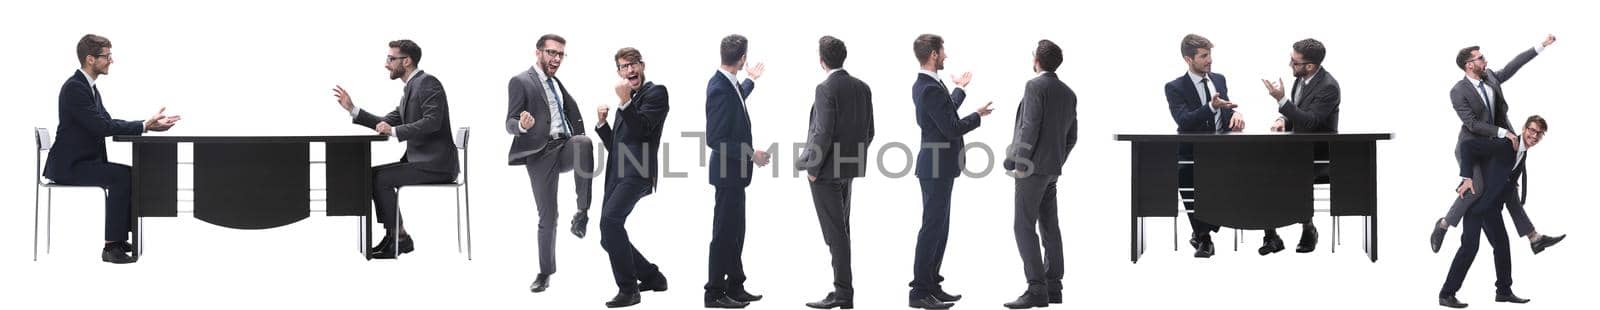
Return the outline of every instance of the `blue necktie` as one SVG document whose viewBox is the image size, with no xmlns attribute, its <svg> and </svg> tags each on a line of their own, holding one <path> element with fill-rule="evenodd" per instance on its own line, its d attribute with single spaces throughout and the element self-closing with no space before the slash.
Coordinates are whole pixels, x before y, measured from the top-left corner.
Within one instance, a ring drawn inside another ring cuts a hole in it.
<svg viewBox="0 0 1600 310">
<path fill-rule="evenodd" d="M 565 115 L 564 102 L 561 97 L 559 92 L 556 89 L 554 84 L 553 77 L 547 78 L 546 85 L 554 98 L 554 102 L 560 115 L 560 119 L 563 121 L 563 125 L 562 129 L 563 133 L 570 136 L 572 131 L 570 128 L 570 123 Z"/>
</svg>

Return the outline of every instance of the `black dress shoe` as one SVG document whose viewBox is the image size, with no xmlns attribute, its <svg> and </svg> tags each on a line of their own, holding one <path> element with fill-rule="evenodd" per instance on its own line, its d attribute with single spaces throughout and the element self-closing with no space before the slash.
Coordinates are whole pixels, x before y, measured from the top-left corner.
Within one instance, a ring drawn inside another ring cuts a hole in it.
<svg viewBox="0 0 1600 310">
<path fill-rule="evenodd" d="M 726 293 L 726 296 L 733 300 L 746 303 L 761 300 L 763 296 L 750 293 L 746 290 L 741 288 L 742 289 L 731 290 Z"/>
<path fill-rule="evenodd" d="M 1531 243 L 1532 250 L 1534 254 L 1538 254 L 1542 252 L 1547 248 L 1555 245 L 1564 239 L 1566 236 L 1565 234 L 1558 236 L 1545 236 L 1541 238 L 1537 241 Z"/>
<path fill-rule="evenodd" d="M 704 305 L 705 308 L 720 308 L 731 309 L 744 308 L 750 304 L 748 302 L 738 301 L 726 296 L 723 296 L 705 300 Z"/>
<path fill-rule="evenodd" d="M 958 294 L 951 294 L 942 290 L 942 288 L 933 291 L 930 295 L 939 301 L 944 302 L 955 302 L 961 300 L 962 296 Z"/>
<path fill-rule="evenodd" d="M 1029 291 L 1024 293 L 1014 301 L 1003 304 L 1006 308 L 1013 309 L 1024 309 L 1040 307 L 1046 307 L 1049 305 L 1047 296 Z"/>
<path fill-rule="evenodd" d="M 1503 294 L 1497 293 L 1495 297 L 1495 302 L 1508 302 L 1512 303 L 1521 304 L 1531 301 L 1531 299 L 1527 299 L 1521 298 L 1512 293 L 1508 292 Z"/>
<path fill-rule="evenodd" d="M 392 259 L 396 258 L 401 254 L 407 254 L 414 251 L 414 242 L 410 235 L 401 235 L 399 238 L 399 248 L 397 252 L 393 247 L 394 243 L 392 238 L 386 236 L 379 245 L 372 249 L 372 257 L 376 259 Z"/>
<path fill-rule="evenodd" d="M 1450 296 L 1446 297 L 1439 297 L 1439 304 L 1442 306 L 1452 308 L 1465 308 L 1469 305 L 1461 302 L 1454 296 Z"/>
<path fill-rule="evenodd" d="M 544 274 L 542 273 L 537 275 L 536 280 L 531 284 L 530 289 L 532 292 L 537 293 L 545 291 L 549 286 L 550 279 L 549 281 L 550 274 Z"/>
<path fill-rule="evenodd" d="M 838 296 L 836 293 L 829 293 L 825 298 L 819 301 L 806 303 L 806 306 L 815 309 L 830 309 L 834 308 L 849 309 L 853 309 L 853 302 L 851 298 Z"/>
<path fill-rule="evenodd" d="M 1258 250 L 1258 254 L 1263 256 L 1281 251 L 1285 249 L 1285 247 L 1281 238 L 1273 234 L 1269 234 L 1263 238 L 1263 245 Z"/>
<path fill-rule="evenodd" d="M 109 243 L 104 246 L 102 252 L 102 261 L 115 264 L 124 264 L 133 263 L 137 261 L 136 257 L 130 255 L 131 247 L 123 243 Z"/>
<path fill-rule="evenodd" d="M 1199 241 L 1194 257 L 1199 258 L 1208 258 L 1214 255 L 1215 252 L 1214 245 L 1211 241 L 1207 240 Z"/>
<path fill-rule="evenodd" d="M 923 309 L 950 309 L 954 304 L 943 302 L 932 296 L 925 296 L 923 297 L 910 300 L 908 306 L 912 308 Z"/>
<path fill-rule="evenodd" d="M 1432 233 L 1430 237 L 1430 244 L 1431 248 L 1434 253 L 1438 253 L 1439 252 L 1447 230 L 1446 228 L 1442 228 L 1438 226 L 1438 221 L 1433 222 L 1433 228 Z M 1439 221 L 1444 221 L 1441 217 Z"/>
<path fill-rule="evenodd" d="M 1304 224 L 1304 230 L 1296 249 L 1296 253 L 1309 253 L 1315 250 L 1318 240 L 1318 233 L 1315 227 L 1308 222 Z"/>
<path fill-rule="evenodd" d="M 652 291 L 659 292 L 663 292 L 668 290 L 668 284 L 665 277 L 659 277 L 658 280 L 646 281 L 641 281 L 639 285 L 639 291 L 642 292 Z"/>
<path fill-rule="evenodd" d="M 607 308 L 615 308 L 631 306 L 640 303 L 641 297 L 639 293 L 635 292 L 620 292 L 611 300 L 604 303 Z"/>
</svg>

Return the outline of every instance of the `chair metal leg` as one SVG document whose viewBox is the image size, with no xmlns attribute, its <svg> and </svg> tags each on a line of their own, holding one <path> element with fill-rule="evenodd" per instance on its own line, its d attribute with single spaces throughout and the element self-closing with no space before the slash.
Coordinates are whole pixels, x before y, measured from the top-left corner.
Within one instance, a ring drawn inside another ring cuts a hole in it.
<svg viewBox="0 0 1600 310">
<path fill-rule="evenodd" d="M 38 182 L 36 182 L 35 199 L 35 208 L 33 226 L 33 261 L 37 261 L 38 257 L 38 245 L 40 205 L 39 204 L 40 200 L 39 195 L 39 189 Z"/>
<path fill-rule="evenodd" d="M 46 227 L 45 231 L 46 241 L 45 253 L 50 254 L 53 247 L 53 189 L 47 188 Z"/>
<path fill-rule="evenodd" d="M 458 254 L 463 252 L 463 243 L 462 220 L 462 213 L 461 204 L 460 189 L 459 186 L 456 190 L 456 195 L 455 199 L 456 205 L 456 221 L 455 221 L 457 228 Z"/>
<path fill-rule="evenodd" d="M 1175 215 L 1173 222 L 1173 228 L 1172 232 L 1173 240 L 1173 245 L 1174 251 L 1179 251 L 1178 241 L 1179 237 L 1178 236 L 1178 220 Z"/>
<path fill-rule="evenodd" d="M 463 194 L 464 207 L 466 240 L 467 244 L 466 246 L 468 261 L 472 260 L 472 230 L 470 210 L 470 188 L 463 179 L 463 186 L 464 196 Z"/>
</svg>

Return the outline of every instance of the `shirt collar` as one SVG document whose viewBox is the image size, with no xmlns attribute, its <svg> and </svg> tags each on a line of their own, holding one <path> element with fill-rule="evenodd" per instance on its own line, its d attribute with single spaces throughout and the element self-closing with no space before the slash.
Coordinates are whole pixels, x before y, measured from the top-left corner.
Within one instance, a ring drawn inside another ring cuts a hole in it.
<svg viewBox="0 0 1600 310">
<path fill-rule="evenodd" d="M 843 71 L 843 69 L 841 68 L 834 68 L 836 69 L 831 69 L 827 71 L 826 75 L 830 75 L 830 76 L 835 73 Z"/>
<path fill-rule="evenodd" d="M 936 81 L 941 81 L 936 72 L 923 69 L 919 69 L 919 73 L 925 75 L 926 75 L 932 78 Z"/>
<path fill-rule="evenodd" d="M 420 68 L 415 70 L 414 70 L 406 80 L 409 84 L 409 82 L 414 80 L 422 71 Z"/>
<path fill-rule="evenodd" d="M 93 76 L 88 74 L 80 68 L 79 67 L 78 71 L 85 76 L 86 79 L 91 87 L 95 87 L 96 85 L 96 80 Z"/>
<path fill-rule="evenodd" d="M 724 76 L 727 80 L 736 85 L 739 83 L 736 79 L 737 75 L 735 73 L 724 70 L 720 68 L 719 67 L 718 72 Z"/>
<path fill-rule="evenodd" d="M 1191 71 L 1187 71 L 1187 74 L 1190 78 L 1192 82 L 1197 84 L 1199 83 L 1204 79 L 1208 79 L 1208 74 L 1205 76 L 1195 73 Z"/>
</svg>

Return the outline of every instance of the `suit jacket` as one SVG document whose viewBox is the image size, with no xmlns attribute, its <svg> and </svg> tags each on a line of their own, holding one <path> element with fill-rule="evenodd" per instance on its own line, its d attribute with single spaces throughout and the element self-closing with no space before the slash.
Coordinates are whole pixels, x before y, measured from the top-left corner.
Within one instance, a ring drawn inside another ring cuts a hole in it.
<svg viewBox="0 0 1600 310">
<path fill-rule="evenodd" d="M 1077 140 L 1077 99 L 1074 91 L 1060 80 L 1055 72 L 1046 72 L 1027 82 L 1023 98 L 1019 106 L 1013 138 L 1007 157 L 1003 164 L 1007 170 L 1023 170 L 1026 175 L 1037 174 L 1057 176 L 1061 175 L 1063 166 Z"/>
<path fill-rule="evenodd" d="M 48 153 L 44 172 L 44 176 L 56 182 L 72 182 L 89 176 L 84 174 L 93 172 L 79 170 L 80 165 L 91 163 L 108 163 L 105 138 L 114 135 L 141 135 L 144 130 L 142 121 L 126 121 L 111 118 L 104 106 L 97 88 L 90 85 L 87 77 L 79 70 L 63 83 L 58 98 L 58 121 L 57 134 L 52 148 Z"/>
<path fill-rule="evenodd" d="M 1451 103 L 1456 113 L 1463 123 L 1458 135 L 1458 143 L 1474 137 L 1494 137 L 1498 135 L 1497 130 L 1503 128 L 1513 132 L 1510 122 L 1507 118 L 1508 105 L 1501 87 L 1502 83 L 1510 80 L 1521 67 L 1538 55 L 1534 49 L 1530 49 L 1513 58 L 1502 70 L 1486 70 L 1482 78 L 1488 88 L 1494 92 L 1495 105 L 1493 114 L 1488 113 L 1477 86 L 1465 77 L 1454 85 L 1450 92 Z"/>
<path fill-rule="evenodd" d="M 875 135 L 875 127 L 870 87 L 865 83 L 841 70 L 829 75 L 825 81 L 817 85 L 814 102 L 809 118 L 810 122 L 807 138 L 807 147 L 798 158 L 797 168 L 807 171 L 808 175 L 824 178 L 851 178 L 864 176 L 866 169 L 867 149 Z"/>
<path fill-rule="evenodd" d="M 1294 80 L 1288 103 L 1281 106 L 1278 111 L 1285 119 L 1285 131 L 1297 132 L 1330 133 L 1338 131 L 1339 106 L 1341 99 L 1341 90 L 1337 81 L 1325 68 L 1321 69 L 1309 79 L 1309 84 L 1299 77 Z"/>
<path fill-rule="evenodd" d="M 536 66 L 511 78 L 508 87 L 508 107 L 506 129 L 513 137 L 508 156 L 508 165 L 522 165 L 530 155 L 539 154 L 549 145 L 552 120 L 546 94 L 548 88 L 535 71 L 540 69 Z M 575 101 L 558 78 L 551 77 L 556 80 L 568 121 L 574 136 L 586 134 L 583 119 Z M 535 120 L 535 125 L 524 133 L 520 130 L 520 114 L 523 110 L 529 112 Z"/>
<path fill-rule="evenodd" d="M 634 91 L 628 102 L 613 112 L 616 126 L 603 122 L 595 131 L 607 150 L 605 184 L 608 190 L 622 177 L 648 179 L 652 192 L 656 181 L 659 161 L 658 156 L 663 127 L 670 108 L 667 87 L 649 82 L 645 82 L 639 89 Z"/>
<path fill-rule="evenodd" d="M 1517 199 L 1520 204 L 1526 204 L 1527 182 L 1526 165 L 1529 155 L 1525 152 L 1521 162 L 1517 163 L 1516 152 L 1513 141 L 1503 138 L 1495 138 L 1474 138 L 1460 142 L 1457 151 L 1460 158 L 1459 173 L 1464 178 L 1472 177 L 1475 165 L 1482 165 L 1482 188 L 1475 187 L 1479 195 L 1469 210 L 1474 213 L 1498 212 L 1502 206 L 1503 199 Z M 1515 189 L 1519 178 L 1522 182 L 1520 196 L 1511 190 Z"/>
<path fill-rule="evenodd" d="M 965 145 L 963 135 L 981 126 L 981 116 L 975 112 L 963 117 L 958 117 L 957 110 L 966 97 L 964 90 L 958 88 L 952 93 L 936 78 L 918 72 L 917 78 L 912 87 L 912 93 L 917 123 L 921 130 L 920 135 L 921 146 L 916 161 L 916 174 L 918 178 L 929 179 L 954 178 L 960 174 L 964 161 L 961 150 Z"/>
<path fill-rule="evenodd" d="M 1233 131 L 1228 122 L 1234 113 L 1233 109 L 1221 109 L 1217 112 L 1213 112 L 1208 104 L 1201 101 L 1200 95 L 1194 86 L 1200 81 L 1192 80 L 1187 73 L 1164 85 L 1165 93 L 1170 114 L 1178 126 L 1177 130 L 1182 133 L 1208 133 Z M 1228 95 L 1226 79 L 1223 75 L 1214 72 L 1208 74 L 1218 96 L 1225 100 L 1231 100 Z M 1222 121 L 1218 130 L 1217 120 Z M 1220 117 L 1216 117 L 1217 113 L 1221 113 Z"/>
<path fill-rule="evenodd" d="M 1469 79 L 1464 77 L 1453 86 L 1450 92 L 1450 100 L 1455 111 L 1462 122 L 1458 135 L 1457 150 L 1461 149 L 1463 141 L 1474 138 L 1497 137 L 1499 129 L 1515 132 L 1507 115 L 1508 105 L 1500 85 L 1509 80 L 1526 64 L 1539 54 L 1535 49 L 1530 48 L 1509 61 L 1500 71 L 1486 69 L 1482 78 L 1488 88 L 1494 92 L 1495 104 L 1492 114 L 1486 111 L 1486 106 L 1477 88 Z M 1464 159 L 1457 156 L 1458 163 Z"/>
<path fill-rule="evenodd" d="M 363 110 L 354 118 L 353 123 L 372 128 L 382 121 L 393 126 L 393 136 L 406 144 L 405 152 L 400 161 L 409 163 L 422 170 L 431 172 L 451 174 L 459 173 L 458 157 L 453 139 L 446 93 L 439 80 L 426 72 L 419 71 L 405 85 L 401 103 L 396 109 L 381 117 Z"/>
<path fill-rule="evenodd" d="M 1231 132 L 1232 128 L 1229 123 L 1234 113 L 1233 109 L 1226 108 L 1213 112 L 1208 104 L 1200 99 L 1201 95 L 1196 89 L 1195 85 L 1201 81 L 1193 80 L 1187 73 L 1164 85 L 1164 91 L 1171 116 L 1177 125 L 1177 131 L 1181 133 L 1204 133 Z M 1213 72 L 1208 74 L 1217 95 L 1226 100 L 1230 100 L 1228 94 L 1226 80 L 1223 75 Z M 1193 148 L 1191 144 L 1185 143 L 1179 143 L 1179 160 L 1193 160 Z"/>
<path fill-rule="evenodd" d="M 707 84 L 706 109 L 706 142 L 711 151 L 709 166 L 709 184 L 720 187 L 727 186 L 747 187 L 750 183 L 753 170 L 753 153 L 747 153 L 743 149 L 752 147 L 751 123 L 743 99 L 748 97 L 755 86 L 754 82 L 747 78 L 740 85 L 740 90 L 735 90 L 732 82 L 719 71 L 713 74 Z"/>
</svg>

